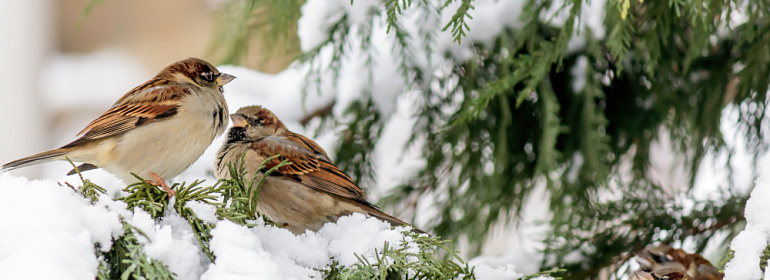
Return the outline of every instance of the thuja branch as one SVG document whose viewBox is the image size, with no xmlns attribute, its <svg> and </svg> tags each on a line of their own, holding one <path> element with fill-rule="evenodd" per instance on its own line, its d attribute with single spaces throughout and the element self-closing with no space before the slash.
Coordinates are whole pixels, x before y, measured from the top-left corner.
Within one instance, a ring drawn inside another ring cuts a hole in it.
<svg viewBox="0 0 770 280">
<path fill-rule="evenodd" d="M 251 225 L 248 221 L 256 219 L 258 216 L 256 209 L 261 188 L 268 176 L 280 168 L 291 164 L 288 160 L 284 160 L 275 166 L 261 173 L 266 167 L 268 163 L 274 160 L 280 159 L 281 155 L 275 155 L 265 159 L 253 173 L 247 171 L 245 165 L 244 155 L 238 163 L 228 163 L 229 179 L 220 179 L 219 184 L 218 191 L 223 197 L 222 203 L 217 210 L 217 215 L 242 225 Z M 267 223 L 273 223 L 267 219 Z M 251 176 L 246 175 L 251 174 Z"/>
<path fill-rule="evenodd" d="M 212 236 L 210 232 L 214 228 L 213 224 L 207 223 L 201 220 L 191 208 L 187 207 L 187 203 L 192 201 L 217 206 L 222 204 L 218 202 L 219 194 L 216 192 L 219 190 L 216 185 L 208 187 L 200 187 L 199 185 L 205 181 L 195 181 L 186 187 L 183 182 L 177 191 L 176 200 L 173 206 L 174 210 L 187 221 L 193 230 L 197 239 L 201 249 L 208 257 L 214 263 L 215 257 L 209 246 Z"/>
</svg>

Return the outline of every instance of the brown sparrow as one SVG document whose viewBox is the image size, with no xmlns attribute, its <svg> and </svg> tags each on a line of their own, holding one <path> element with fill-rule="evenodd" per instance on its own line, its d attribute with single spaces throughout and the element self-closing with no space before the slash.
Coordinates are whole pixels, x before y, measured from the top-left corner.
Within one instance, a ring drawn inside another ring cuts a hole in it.
<svg viewBox="0 0 770 280">
<path fill-rule="evenodd" d="M 2 166 L 3 171 L 66 158 L 83 163 L 78 169 L 84 171 L 101 167 L 128 183 L 138 181 L 129 173 L 134 173 L 143 178 L 152 177 L 155 181 L 147 181 L 164 188 L 169 194 L 174 195 L 163 179 L 174 177 L 186 169 L 199 158 L 215 137 L 223 133 L 228 123 L 228 109 L 223 94 L 222 86 L 233 80 L 234 76 L 222 73 L 209 63 L 197 58 L 189 58 L 172 64 L 164 69 L 153 78 L 123 95 L 104 113 L 85 127 L 80 133 L 81 137 L 59 148 L 13 161 Z M 68 175 L 75 174 L 73 169 Z"/>
<path fill-rule="evenodd" d="M 333 164 L 324 150 L 312 140 L 302 135 L 291 132 L 284 125 L 272 112 L 259 106 L 242 107 L 231 117 L 233 126 L 229 131 L 226 139 L 218 153 L 215 164 L 217 178 L 230 178 L 228 163 L 240 164 L 241 158 L 246 169 L 246 178 L 251 178 L 261 163 L 269 157 L 276 155 L 281 155 L 267 164 L 266 169 L 273 168 L 286 159 L 292 164 L 279 168 L 267 178 L 259 193 L 257 204 L 257 211 L 280 223 L 295 234 L 300 234 L 306 230 L 317 231 L 327 222 L 336 222 L 339 217 L 356 212 L 375 217 L 388 222 L 393 226 L 410 225 L 379 210 L 367 201 L 364 193 L 349 177 Z"/>
<path fill-rule="evenodd" d="M 707 260 L 699 254 L 689 254 L 681 249 L 674 249 L 666 245 L 658 245 L 656 246 L 648 246 L 644 249 L 636 253 L 637 260 L 641 267 L 641 272 L 636 272 L 631 279 L 650 280 L 654 279 L 687 280 L 719 280 L 723 279 L 723 274 Z"/>
</svg>

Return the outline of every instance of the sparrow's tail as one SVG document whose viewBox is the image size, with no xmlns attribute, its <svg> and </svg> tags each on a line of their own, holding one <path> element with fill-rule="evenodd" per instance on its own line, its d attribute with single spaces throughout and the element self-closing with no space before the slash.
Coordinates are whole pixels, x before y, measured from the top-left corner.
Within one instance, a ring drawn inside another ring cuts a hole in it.
<svg viewBox="0 0 770 280">
<path fill-rule="evenodd" d="M 369 214 L 377 218 L 388 222 L 393 226 L 410 226 L 414 232 L 427 234 L 431 235 L 426 232 L 419 229 L 410 224 L 399 219 L 389 215 L 373 207 L 370 207 L 372 208 L 368 210 Z"/>
<path fill-rule="evenodd" d="M 4 171 L 38 164 L 55 160 L 63 159 L 67 152 L 66 150 L 62 149 L 53 150 L 44 152 L 23 158 L 7 163 L 2 166 L 2 170 Z"/>
</svg>

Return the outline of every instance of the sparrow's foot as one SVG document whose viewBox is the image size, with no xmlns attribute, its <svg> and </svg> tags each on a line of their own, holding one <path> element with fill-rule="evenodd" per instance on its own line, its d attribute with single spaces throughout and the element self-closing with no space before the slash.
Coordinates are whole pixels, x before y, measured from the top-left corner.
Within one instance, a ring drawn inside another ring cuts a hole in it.
<svg viewBox="0 0 770 280">
<path fill-rule="evenodd" d="M 165 180 L 155 173 L 151 171 L 149 175 L 155 180 L 148 180 L 147 182 L 155 186 L 160 186 L 168 195 L 170 197 L 174 196 L 177 193 L 169 187 L 166 183 Z"/>
</svg>

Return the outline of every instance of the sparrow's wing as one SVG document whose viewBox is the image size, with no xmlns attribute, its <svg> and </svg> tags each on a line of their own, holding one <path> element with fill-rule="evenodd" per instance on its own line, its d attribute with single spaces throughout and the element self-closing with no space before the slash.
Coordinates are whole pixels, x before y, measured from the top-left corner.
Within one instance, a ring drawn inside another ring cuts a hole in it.
<svg viewBox="0 0 770 280">
<path fill-rule="evenodd" d="M 151 80 L 128 93 L 119 99 L 111 108 L 89 124 L 78 134 L 83 136 L 64 147 L 75 146 L 95 140 L 116 135 L 146 124 L 175 115 L 181 99 L 192 94 L 194 87 L 188 84 L 162 84 L 157 80 Z"/>
<path fill-rule="evenodd" d="M 343 172 L 330 161 L 324 150 L 313 141 L 301 135 L 292 133 L 286 137 L 270 136 L 254 142 L 252 148 L 266 158 L 274 155 L 281 154 L 279 158 L 267 164 L 266 168 L 273 168 L 284 160 L 289 160 L 291 165 L 280 167 L 277 172 L 287 177 L 298 181 L 312 188 L 329 193 L 363 202 L 365 202 L 365 195 L 361 189 L 353 183 L 351 178 Z"/>
</svg>

